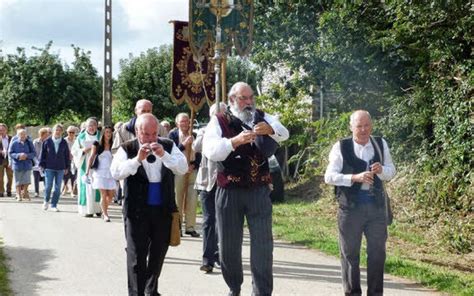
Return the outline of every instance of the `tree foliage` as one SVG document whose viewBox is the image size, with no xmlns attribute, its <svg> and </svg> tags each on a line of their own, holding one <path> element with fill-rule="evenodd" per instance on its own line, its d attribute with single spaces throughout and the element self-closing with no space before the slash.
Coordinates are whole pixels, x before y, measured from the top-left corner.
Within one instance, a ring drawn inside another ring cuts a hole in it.
<svg viewBox="0 0 474 296">
<path fill-rule="evenodd" d="M 129 59 L 124 59 L 120 61 L 121 72 L 114 86 L 114 121 L 127 121 L 133 114 L 136 101 L 143 99 L 149 99 L 153 104 L 153 113 L 160 119 L 167 118 L 172 120 L 177 113 L 189 111 L 185 105 L 178 106 L 170 99 L 171 75 L 172 51 L 170 45 L 165 45 L 158 48 L 149 49 L 144 53 L 136 57 L 130 56 Z"/>
<path fill-rule="evenodd" d="M 2 121 L 11 124 L 18 122 L 34 125 L 41 124 L 45 125 L 49 124 L 65 110 L 79 117 L 83 117 L 100 114 L 101 91 L 100 84 L 100 79 L 91 64 L 89 55 L 83 52 L 78 48 L 74 48 L 76 58 L 72 68 L 64 67 L 58 55 L 49 52 L 53 42 L 49 42 L 44 48 L 34 48 L 37 55 L 27 56 L 24 48 L 18 48 L 16 54 L 11 54 L 4 56 L 0 56 L 0 112 L 2 116 Z M 88 68 L 88 71 L 83 70 Z"/>
<path fill-rule="evenodd" d="M 398 165 L 411 167 L 408 186 L 411 197 L 434 223 L 444 223 L 446 241 L 455 250 L 461 252 L 472 252 L 473 208 L 472 173 L 473 169 L 472 150 L 474 143 L 472 128 L 472 107 L 474 91 L 474 80 L 472 55 L 474 32 L 473 4 L 468 1 L 311 1 L 307 0 L 273 1 L 267 0 L 256 3 L 254 62 L 266 69 L 283 62 L 294 71 L 302 71 L 307 74 L 304 78 L 300 90 L 307 93 L 310 85 L 323 86 L 331 109 L 337 114 L 361 108 L 367 109 L 380 120 L 380 131 L 388 138 Z M 321 153 L 325 150 L 319 148 L 312 153 Z"/>
</svg>

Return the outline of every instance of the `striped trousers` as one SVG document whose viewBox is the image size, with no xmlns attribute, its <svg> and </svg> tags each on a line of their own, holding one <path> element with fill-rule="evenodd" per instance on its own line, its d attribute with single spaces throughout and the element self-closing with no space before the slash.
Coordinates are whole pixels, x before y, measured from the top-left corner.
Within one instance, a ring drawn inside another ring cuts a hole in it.
<svg viewBox="0 0 474 296">
<path fill-rule="evenodd" d="M 260 186 L 252 188 L 224 188 L 218 187 L 216 194 L 216 216 L 221 264 L 221 268 L 224 279 L 231 291 L 232 295 L 239 295 L 243 278 L 242 255 L 243 230 L 244 219 L 246 217 L 250 235 L 250 244 L 251 248 L 250 260 L 253 290 L 252 295 L 271 295 L 273 287 L 273 275 L 272 271 L 273 259 L 272 214 L 272 206 L 270 196 L 270 190 L 268 186 Z"/>
</svg>

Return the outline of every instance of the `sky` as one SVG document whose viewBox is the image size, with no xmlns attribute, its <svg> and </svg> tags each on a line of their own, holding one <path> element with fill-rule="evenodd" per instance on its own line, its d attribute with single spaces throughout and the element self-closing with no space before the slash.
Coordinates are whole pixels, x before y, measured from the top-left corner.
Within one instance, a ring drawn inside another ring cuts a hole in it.
<svg viewBox="0 0 474 296">
<path fill-rule="evenodd" d="M 50 52 L 59 54 L 64 63 L 70 64 L 73 60 L 73 51 L 71 44 L 91 52 L 91 59 L 100 74 L 103 74 L 104 13 L 105 0 L 0 0 L 0 48 L 4 54 L 15 53 L 17 47 L 24 47 L 29 55 L 35 54 L 31 47 L 43 48 L 50 40 L 54 41 Z M 157 47 L 163 44 L 172 44 L 173 38 L 172 24 L 167 23 L 171 20 L 188 20 L 188 6 L 189 0 L 112 0 L 112 71 L 115 78 L 119 72 L 119 59 L 129 58 L 129 54 L 136 56 L 150 48 Z"/>
</svg>

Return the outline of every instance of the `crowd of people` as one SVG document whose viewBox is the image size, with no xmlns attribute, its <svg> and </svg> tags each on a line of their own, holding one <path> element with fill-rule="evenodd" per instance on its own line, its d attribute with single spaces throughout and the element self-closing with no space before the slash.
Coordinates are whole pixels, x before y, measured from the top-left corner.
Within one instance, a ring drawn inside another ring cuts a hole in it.
<svg viewBox="0 0 474 296">
<path fill-rule="evenodd" d="M 279 143 L 289 138 L 289 132 L 279 121 L 277 117 L 256 108 L 252 87 L 239 81 L 230 88 L 227 103 L 211 106 L 209 125 L 195 133 L 187 113 L 178 113 L 175 118 L 176 127 L 171 131 L 169 122 L 159 120 L 152 114 L 153 106 L 151 101 L 144 99 L 137 101 L 132 119 L 102 128 L 97 119 L 92 116 L 78 127 L 68 126 L 66 136 L 62 124 L 39 129 L 37 138 L 33 140 L 27 135 L 25 127 L 18 123 L 14 137 L 8 135 L 8 127 L 0 122 L 0 197 L 12 196 L 12 184 L 14 179 L 17 201 L 30 200 L 28 189 L 33 174 L 35 198 L 40 196 L 39 184 L 44 181 L 43 210 L 59 212 L 58 204 L 61 196 L 68 193 L 77 198 L 77 212 L 84 217 L 101 216 L 105 222 L 110 222 L 109 206 L 113 199 L 121 205 L 125 231 L 128 286 L 128 295 L 158 295 L 158 280 L 170 242 L 173 216 L 180 216 L 180 236 L 203 237 L 203 246 L 201 271 L 211 273 L 215 267 L 220 268 L 231 295 L 240 295 L 243 278 L 242 255 L 243 229 L 246 220 L 250 236 L 250 261 L 253 295 L 271 295 L 273 290 L 273 253 L 271 185 L 268 157 L 274 153 Z M 389 215 L 383 193 L 383 181 L 392 179 L 396 172 L 385 139 L 371 136 L 372 126 L 370 115 L 367 111 L 359 110 L 352 114 L 350 124 L 352 136 L 336 143 L 331 151 L 325 181 L 335 186 L 340 207 L 338 215 L 341 255 L 343 287 L 346 295 L 360 295 L 359 253 L 362 235 L 367 237 L 369 295 L 381 295 L 383 291 L 383 271 Z M 195 227 L 198 195 L 201 201 L 203 217 L 202 233 Z"/>
</svg>

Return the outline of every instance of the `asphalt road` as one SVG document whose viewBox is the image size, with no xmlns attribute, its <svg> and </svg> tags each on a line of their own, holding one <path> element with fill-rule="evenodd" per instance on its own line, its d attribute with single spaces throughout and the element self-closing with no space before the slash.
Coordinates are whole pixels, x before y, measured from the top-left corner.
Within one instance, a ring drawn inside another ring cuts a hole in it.
<svg viewBox="0 0 474 296">
<path fill-rule="evenodd" d="M 120 208 L 114 205 L 110 211 L 112 222 L 107 224 L 99 218 L 86 218 L 78 216 L 76 210 L 76 200 L 68 196 L 61 198 L 58 206 L 60 213 L 42 210 L 42 200 L 34 197 L 31 202 L 18 202 L 10 198 L 0 198 L 0 232 L 11 271 L 10 278 L 15 295 L 115 295 L 127 295 L 125 250 L 125 243 Z M 274 295 L 342 295 L 340 266 L 337 258 L 329 257 L 318 252 L 276 240 L 274 251 Z M 218 268 L 212 275 L 200 272 L 202 242 L 201 238 L 193 238 L 186 236 L 179 247 L 170 247 L 159 282 L 159 291 L 164 295 L 226 295 L 228 289 Z M 386 275 L 385 282 L 385 295 L 441 295 L 406 280 Z M 249 266 L 249 243 L 247 235 L 244 241 L 243 259 L 245 276 L 241 295 L 251 295 L 251 278 Z M 364 286 L 366 277 L 364 272 L 362 277 Z"/>
</svg>

